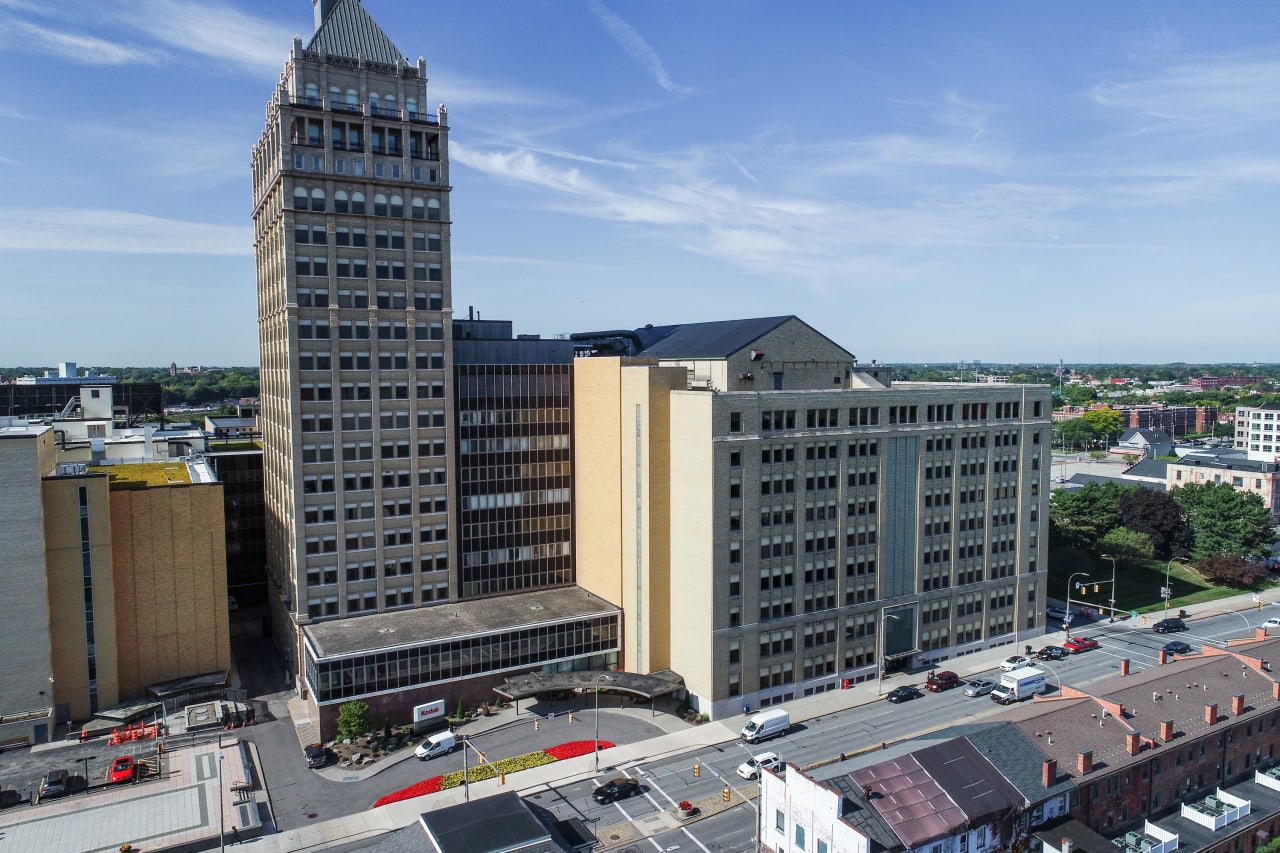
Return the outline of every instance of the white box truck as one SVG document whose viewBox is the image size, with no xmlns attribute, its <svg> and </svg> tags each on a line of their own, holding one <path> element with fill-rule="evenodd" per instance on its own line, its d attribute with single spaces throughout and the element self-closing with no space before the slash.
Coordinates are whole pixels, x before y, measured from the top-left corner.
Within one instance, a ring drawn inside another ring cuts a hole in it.
<svg viewBox="0 0 1280 853">
<path fill-rule="evenodd" d="M 1046 676 L 1043 671 L 1032 667 L 1023 667 L 1001 675 L 999 684 L 990 692 L 992 700 L 1001 704 L 1010 704 L 1027 699 L 1034 695 L 1042 693 L 1046 690 Z"/>
<path fill-rule="evenodd" d="M 741 739 L 748 743 L 757 743 L 767 739 L 785 734 L 789 731 L 791 723 L 788 710 L 783 709 L 774 709 L 758 713 L 751 717 L 741 732 Z"/>
</svg>

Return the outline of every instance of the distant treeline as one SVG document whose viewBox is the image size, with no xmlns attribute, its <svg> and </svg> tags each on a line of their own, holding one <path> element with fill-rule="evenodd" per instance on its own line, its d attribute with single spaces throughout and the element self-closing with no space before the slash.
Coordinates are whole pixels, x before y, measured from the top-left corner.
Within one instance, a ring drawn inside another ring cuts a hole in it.
<svg viewBox="0 0 1280 853">
<path fill-rule="evenodd" d="M 163 386 L 165 406 L 186 405 L 199 406 L 212 405 L 244 397 L 257 397 L 259 393 L 259 370 L 255 367 L 211 368 L 196 374 L 179 373 L 171 377 L 169 368 L 134 367 L 118 368 L 98 366 L 91 368 L 99 374 L 113 376 L 122 382 L 155 382 Z M 0 368 L 0 374 L 11 380 L 21 376 L 42 376 L 53 367 L 17 367 L 13 368 Z"/>
</svg>

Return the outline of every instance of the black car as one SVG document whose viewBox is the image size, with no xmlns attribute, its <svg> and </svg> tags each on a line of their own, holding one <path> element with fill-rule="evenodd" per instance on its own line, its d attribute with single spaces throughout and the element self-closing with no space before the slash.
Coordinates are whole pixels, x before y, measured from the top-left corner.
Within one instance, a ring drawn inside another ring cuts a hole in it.
<svg viewBox="0 0 1280 853">
<path fill-rule="evenodd" d="M 328 754 L 324 747 L 319 743 L 308 744 L 304 749 L 304 752 L 308 768 L 317 768 L 324 767 L 328 761 Z"/>
<path fill-rule="evenodd" d="M 1041 660 L 1062 660 L 1066 658 L 1068 653 L 1062 646 L 1045 646 L 1036 653 L 1036 657 Z"/>
<path fill-rule="evenodd" d="M 41 778 L 37 792 L 37 797 L 41 800 L 64 796 L 70 793 L 70 775 L 65 769 L 56 769 L 48 772 Z"/>
<path fill-rule="evenodd" d="M 1172 641 L 1163 646 L 1162 650 L 1167 653 L 1176 655 L 1187 654 L 1191 653 L 1191 646 L 1185 642 L 1179 641 Z"/>
<path fill-rule="evenodd" d="M 616 778 L 609 781 L 595 789 L 592 794 L 593 800 L 598 803 L 605 804 L 621 799 L 625 799 L 642 793 L 639 782 L 629 778 Z"/>
<path fill-rule="evenodd" d="M 1183 620 L 1178 618 L 1167 618 L 1159 621 L 1153 625 L 1153 631 L 1157 633 L 1179 632 L 1187 630 L 1187 626 Z"/>
<path fill-rule="evenodd" d="M 909 686 L 904 686 L 893 689 L 885 698 L 891 703 L 900 703 L 918 698 L 924 695 L 917 688 Z"/>
</svg>

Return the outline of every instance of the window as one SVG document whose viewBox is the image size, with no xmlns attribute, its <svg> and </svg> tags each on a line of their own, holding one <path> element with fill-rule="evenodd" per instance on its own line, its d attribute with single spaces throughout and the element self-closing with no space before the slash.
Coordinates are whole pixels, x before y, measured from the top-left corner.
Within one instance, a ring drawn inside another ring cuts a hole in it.
<svg viewBox="0 0 1280 853">
<path fill-rule="evenodd" d="M 781 810 L 775 810 L 775 830 L 781 833 L 785 832 L 785 813 Z"/>
<path fill-rule="evenodd" d="M 795 847 L 800 850 L 805 850 L 805 830 L 803 826 L 796 825 L 795 830 Z"/>
</svg>

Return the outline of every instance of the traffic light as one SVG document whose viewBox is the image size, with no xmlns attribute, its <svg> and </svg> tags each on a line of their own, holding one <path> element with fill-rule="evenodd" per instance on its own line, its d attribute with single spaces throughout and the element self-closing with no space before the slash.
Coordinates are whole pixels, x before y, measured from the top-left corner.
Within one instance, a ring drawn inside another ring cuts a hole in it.
<svg viewBox="0 0 1280 853">
<path fill-rule="evenodd" d="M 693 776 L 696 778 L 700 777 L 700 764 L 696 763 L 693 766 Z"/>
<path fill-rule="evenodd" d="M 534 720 L 535 732 L 540 730 L 540 721 L 535 719 L 536 720 Z"/>
<path fill-rule="evenodd" d="M 1100 592 L 1100 584 L 1095 583 L 1093 592 L 1094 591 L 1096 593 Z"/>
<path fill-rule="evenodd" d="M 568 721 L 571 725 L 574 722 L 573 713 L 571 710 L 568 715 Z"/>
<path fill-rule="evenodd" d="M 725 787 L 722 792 L 722 801 L 727 804 L 730 800 L 730 787 Z"/>
<path fill-rule="evenodd" d="M 1260 602 L 1257 606 L 1258 612 L 1262 612 L 1264 607 L 1263 603 Z"/>
</svg>

